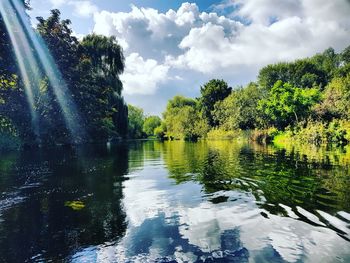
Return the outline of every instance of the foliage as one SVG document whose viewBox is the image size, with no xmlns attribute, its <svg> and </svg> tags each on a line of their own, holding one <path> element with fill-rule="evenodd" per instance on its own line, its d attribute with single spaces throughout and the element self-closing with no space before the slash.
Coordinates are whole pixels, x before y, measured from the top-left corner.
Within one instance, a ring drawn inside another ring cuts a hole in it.
<svg viewBox="0 0 350 263">
<path fill-rule="evenodd" d="M 291 137 L 298 141 L 306 142 L 315 144 L 319 145 L 324 144 L 345 144 L 350 142 L 350 122 L 343 120 L 334 120 L 328 123 L 326 122 L 308 122 L 305 127 L 299 127 L 293 131 Z"/>
<path fill-rule="evenodd" d="M 154 134 L 157 138 L 162 140 L 166 139 L 166 126 L 164 122 L 162 122 L 160 126 L 156 127 L 154 130 Z"/>
<path fill-rule="evenodd" d="M 177 96 L 168 102 L 167 108 L 163 115 L 166 129 L 158 128 L 159 134 L 165 134 L 171 139 L 189 139 L 207 138 L 211 140 L 221 138 L 234 138 L 241 132 L 247 134 L 251 140 L 262 142 L 270 142 L 277 136 L 280 141 L 289 138 L 305 140 L 315 143 L 323 142 L 332 143 L 347 143 L 348 132 L 344 121 L 349 120 L 350 112 L 350 69 L 349 58 L 350 46 L 338 54 L 331 48 L 310 58 L 303 59 L 292 62 L 284 62 L 266 66 L 260 71 L 257 83 L 250 83 L 246 86 L 231 90 L 225 81 L 213 79 L 200 88 L 201 96 L 197 99 L 193 99 Z"/>
<path fill-rule="evenodd" d="M 303 89 L 294 87 L 289 83 L 284 83 L 281 81 L 277 81 L 271 90 L 269 91 L 268 98 L 260 101 L 258 107 L 266 117 L 266 120 L 269 125 L 274 125 L 279 128 L 283 128 L 287 126 L 292 123 L 297 123 L 308 115 L 312 106 L 316 104 L 320 99 L 320 93 L 318 89 L 313 88 Z"/>
<path fill-rule="evenodd" d="M 161 126 L 161 118 L 157 116 L 150 116 L 145 118 L 143 126 L 143 132 L 148 136 L 156 135 L 155 130 L 156 128 Z M 159 133 L 160 131 L 158 130 L 157 132 Z"/>
<path fill-rule="evenodd" d="M 168 138 L 173 139 L 196 140 L 200 137 L 204 137 L 207 131 L 207 126 L 206 121 L 202 117 L 199 110 L 198 101 L 180 96 L 175 96 L 173 99 L 169 100 L 166 110 L 163 114 L 164 120 L 166 127 L 166 133 Z"/>
<path fill-rule="evenodd" d="M 207 139 L 210 140 L 228 140 L 237 139 L 243 137 L 244 137 L 244 133 L 240 130 L 225 130 L 221 128 L 213 128 L 215 129 L 211 129 L 207 134 Z"/>
<path fill-rule="evenodd" d="M 315 110 L 319 117 L 320 118 L 326 120 L 331 120 L 334 118 L 349 119 L 350 113 L 350 103 L 349 105 L 350 97 L 350 72 L 344 77 L 337 77 L 333 78 L 331 82 L 327 86 L 323 95 L 323 100 L 320 104 L 315 107 Z"/>
<path fill-rule="evenodd" d="M 315 86 L 321 88 L 325 86 L 327 81 L 326 72 L 322 69 L 321 69 L 314 63 L 309 59 L 305 59 L 299 60 L 289 63 L 283 62 L 267 66 L 261 69 L 259 73 L 258 80 L 259 85 L 263 88 L 268 90 L 272 89 L 274 85 L 277 81 L 281 81 L 285 83 L 289 83 L 294 86 L 301 87 L 310 88 Z"/>
<path fill-rule="evenodd" d="M 142 138 L 144 137 L 143 128 L 145 119 L 144 114 L 142 109 L 129 104 L 128 107 L 128 128 L 129 136 L 132 138 Z"/>
<path fill-rule="evenodd" d="M 49 60 L 51 55 L 58 68 L 59 72 L 48 72 L 48 74 L 55 74 L 60 86 L 66 85 L 69 90 L 66 94 L 76 107 L 74 121 L 82 121 L 82 129 L 79 134 L 70 134 L 73 138 L 68 137 L 69 133 L 63 115 L 63 110 L 60 106 L 48 76 L 44 74 L 43 68 L 37 69 L 40 77 L 36 86 L 35 101 L 34 109 L 38 116 L 38 122 L 40 129 L 39 135 L 41 143 L 47 144 L 71 142 L 86 135 L 85 140 L 94 141 L 102 141 L 126 136 L 128 127 L 128 109 L 122 96 L 122 84 L 119 78 L 124 69 L 124 58 L 122 49 L 115 38 L 95 35 L 89 35 L 79 42 L 73 35 L 69 20 L 61 20 L 59 10 L 51 10 L 51 16 L 45 19 L 41 17 L 38 18 L 37 31 L 33 34 L 38 34 L 43 41 L 42 45 L 46 45 L 51 54 L 44 54 Z M 23 143 L 36 143 L 38 138 L 35 137 L 32 126 L 29 106 L 24 91 L 23 84 L 16 67 L 5 69 L 0 68 L 0 115 L 11 120 Z M 8 36 L 4 33 L 5 38 L 2 38 L 0 45 L 7 48 L 0 51 L 0 62 L 6 61 L 7 65 L 16 65 Z M 5 30 L 4 24 L 0 18 L 0 33 Z M 38 57 L 35 50 L 33 47 L 33 55 Z"/>
<path fill-rule="evenodd" d="M 285 83 L 287 82 L 294 86 L 302 88 L 307 88 L 318 87 L 322 90 L 334 75 L 339 68 L 342 54 L 335 54 L 334 49 L 330 48 L 321 53 L 309 58 L 298 60 L 289 63 L 283 62 L 267 66 L 261 69 L 259 73 L 258 80 L 259 85 L 269 91 L 274 85 L 279 80 Z"/>
<path fill-rule="evenodd" d="M 222 101 L 218 101 L 214 106 L 214 110 L 212 112 L 214 120 L 221 128 L 227 131 L 237 129 L 253 129 L 258 126 L 259 118 L 259 112 L 257 108 L 259 100 L 263 98 L 264 94 L 263 90 L 258 87 L 255 83 L 251 83 L 246 87 L 233 90 L 231 94 Z"/>
<path fill-rule="evenodd" d="M 85 208 L 85 204 L 81 201 L 66 201 L 65 204 L 65 206 L 69 207 L 74 210 L 76 211 L 83 210 L 81 209 Z"/>
<path fill-rule="evenodd" d="M 268 127 L 270 128 L 262 129 L 255 129 L 251 131 L 249 137 L 251 141 L 253 141 L 261 143 L 268 143 L 274 140 L 274 138 L 280 134 L 279 130 L 275 127 Z"/>
<path fill-rule="evenodd" d="M 200 88 L 201 96 L 199 99 L 201 109 L 202 109 L 204 117 L 205 117 L 211 127 L 214 127 L 218 125 L 218 123 L 214 118 L 212 112 L 214 109 L 214 105 L 218 102 L 223 100 L 228 96 L 229 96 L 232 90 L 232 88 L 228 87 L 227 83 L 223 80 L 213 79 Z"/>
<path fill-rule="evenodd" d="M 84 37 L 81 43 L 81 47 L 82 59 L 87 61 L 91 64 L 95 74 L 101 76 L 101 80 L 104 80 L 106 86 L 111 86 L 113 91 L 120 95 L 122 90 L 122 84 L 119 78 L 119 74 L 123 73 L 124 69 L 124 56 L 121 47 L 114 36 L 108 37 L 92 34 Z"/>
</svg>

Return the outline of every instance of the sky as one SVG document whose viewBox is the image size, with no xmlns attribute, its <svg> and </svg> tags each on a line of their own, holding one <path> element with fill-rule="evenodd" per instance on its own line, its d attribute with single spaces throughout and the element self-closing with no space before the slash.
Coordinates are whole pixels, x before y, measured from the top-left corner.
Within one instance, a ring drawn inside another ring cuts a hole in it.
<svg viewBox="0 0 350 263">
<path fill-rule="evenodd" d="M 48 17 L 50 9 L 56 8 L 60 10 L 64 19 L 71 19 L 73 32 L 80 38 L 89 33 L 94 33 L 117 37 L 119 44 L 123 47 L 126 64 L 125 72 L 121 77 L 124 87 L 123 93 L 127 102 L 142 108 L 146 114 L 162 114 L 169 99 L 176 95 L 199 97 L 200 87 L 212 78 L 224 79 L 233 88 L 256 80 L 260 68 L 268 64 L 283 61 L 289 61 L 310 56 L 332 46 L 338 53 L 350 44 L 350 0 L 334 0 L 330 1 L 314 0 L 225 0 L 219 1 L 207 0 L 186 2 L 177 0 L 132 0 L 31 0 L 31 8 L 30 15 L 34 24 L 37 16 Z"/>
</svg>

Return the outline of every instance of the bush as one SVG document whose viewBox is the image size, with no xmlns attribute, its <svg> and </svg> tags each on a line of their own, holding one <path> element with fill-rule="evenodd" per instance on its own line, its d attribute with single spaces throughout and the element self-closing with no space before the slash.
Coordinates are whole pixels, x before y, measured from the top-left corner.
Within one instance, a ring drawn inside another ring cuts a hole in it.
<svg viewBox="0 0 350 263">
<path fill-rule="evenodd" d="M 350 122 L 342 120 L 334 120 L 329 123 L 319 122 L 310 122 L 304 127 L 298 127 L 298 130 L 294 132 L 294 137 L 296 140 L 311 143 L 318 145 L 325 144 L 345 144 L 350 142 Z"/>
<path fill-rule="evenodd" d="M 262 130 L 258 130 L 256 129 L 251 132 L 250 137 L 249 135 L 250 140 L 255 141 L 261 143 L 267 143 L 272 142 L 276 135 L 280 134 L 280 132 L 277 128 L 273 127 L 270 127 L 270 128 Z"/>
<path fill-rule="evenodd" d="M 207 134 L 207 139 L 210 140 L 221 140 L 223 139 L 230 140 L 241 137 L 243 136 L 243 132 L 240 130 L 233 130 L 227 131 L 223 129 L 217 128 L 210 130 Z"/>
</svg>

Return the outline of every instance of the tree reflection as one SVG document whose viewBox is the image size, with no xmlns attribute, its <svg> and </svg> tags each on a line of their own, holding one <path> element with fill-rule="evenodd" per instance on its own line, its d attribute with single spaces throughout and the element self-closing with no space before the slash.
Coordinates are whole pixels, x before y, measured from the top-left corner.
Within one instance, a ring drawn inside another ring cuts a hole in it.
<svg viewBox="0 0 350 263">
<path fill-rule="evenodd" d="M 169 170 L 170 175 L 178 184 L 190 180 L 198 182 L 202 185 L 205 193 L 221 193 L 221 195 L 211 199 L 214 203 L 230 201 L 227 191 L 234 190 L 253 194 L 259 207 L 275 215 L 289 216 L 289 212 L 283 206 L 290 207 L 292 212 L 299 216 L 301 220 L 314 224 L 316 224 L 301 213 L 299 207 L 311 212 L 319 218 L 320 222 L 329 223 L 317 213 L 319 209 L 335 216 L 338 211 L 350 211 L 350 194 L 348 190 L 350 186 L 349 176 L 350 172 L 349 149 L 330 151 L 329 149 L 323 150 L 319 148 L 282 147 L 264 146 L 239 142 L 231 142 L 227 141 L 215 142 L 210 142 L 187 145 L 183 143 L 173 142 L 171 146 L 167 145 L 164 149 L 165 161 Z"/>
<path fill-rule="evenodd" d="M 121 202 L 123 195 L 123 182 L 128 171 L 128 145 L 117 145 L 108 151 L 105 147 L 98 147 L 79 149 L 58 148 L 19 153 L 18 158 L 14 160 L 10 155 L 12 165 L 5 164 L 1 166 L 1 171 L 12 176 L 13 180 L 1 185 L 1 190 L 9 191 L 11 188 L 16 197 L 21 197 L 22 201 L 6 210 L 1 214 L 0 230 L 2 234 L 0 238 L 0 259 L 6 262 L 24 262 L 34 257 L 45 260 L 59 260 L 67 257 L 83 247 L 111 242 L 117 242 L 124 234 L 126 230 L 125 214 Z M 65 202 L 79 200 L 86 206 L 82 209 L 77 211 L 65 206 Z"/>
</svg>

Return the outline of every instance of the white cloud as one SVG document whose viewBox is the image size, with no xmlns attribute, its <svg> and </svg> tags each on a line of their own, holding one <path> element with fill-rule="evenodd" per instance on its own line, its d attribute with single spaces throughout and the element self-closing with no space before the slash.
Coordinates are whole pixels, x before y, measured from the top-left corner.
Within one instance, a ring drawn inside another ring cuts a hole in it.
<svg viewBox="0 0 350 263">
<path fill-rule="evenodd" d="M 74 7 L 73 14 L 74 15 L 81 17 L 89 17 L 95 13 L 99 11 L 98 7 L 89 0 L 49 0 L 50 4 L 51 4 L 51 8 L 60 8 L 65 5 L 73 6 Z"/>
<path fill-rule="evenodd" d="M 58 8 L 67 3 L 69 1 L 67 0 L 50 0 L 51 5 L 52 3 L 52 8 Z"/>
<path fill-rule="evenodd" d="M 128 95 L 135 94 L 151 94 L 155 92 L 158 84 L 167 80 L 167 76 L 169 68 L 168 66 L 158 64 L 157 60 L 149 59 L 145 60 L 137 53 L 133 53 L 126 57 L 126 69 L 124 73 L 121 77 L 124 85 L 124 93 Z"/>
<path fill-rule="evenodd" d="M 315 224 L 306 223 L 293 213 L 292 208 L 278 203 L 279 209 L 283 209 L 289 215 L 284 217 L 272 214 L 257 205 L 257 201 L 254 195 L 237 191 L 216 192 L 211 198 L 219 197 L 223 195 L 234 201 L 213 204 L 203 193 L 203 189 L 200 184 L 190 183 L 175 185 L 173 181 L 168 178 L 164 163 L 160 163 L 161 167 L 152 166 L 152 162 L 145 157 L 145 162 L 150 162 L 148 167 L 131 174 L 129 180 L 125 181 L 123 191 L 124 195 L 123 206 L 127 215 L 128 228 L 125 234 L 115 246 L 102 246 L 96 251 L 101 262 L 153 262 L 163 258 L 169 257 L 179 262 L 193 262 L 199 260 L 198 254 L 203 254 L 202 260 L 205 261 L 205 255 L 222 257 L 227 250 L 245 247 L 249 252 L 249 259 L 253 261 L 258 258 L 268 260 L 268 253 L 276 253 L 276 258 L 288 262 L 297 262 L 303 260 L 309 262 L 318 262 L 321 257 L 326 262 L 332 262 L 337 258 L 347 257 L 349 249 L 349 244 L 332 229 L 318 226 L 318 222 L 313 220 Z M 175 226 L 171 232 L 165 231 L 157 231 L 156 235 L 152 236 L 152 242 L 142 243 L 143 252 L 141 256 L 135 248 L 135 241 L 139 237 L 143 237 L 145 232 L 150 233 L 155 229 L 160 229 L 164 227 Z M 317 211 L 324 219 L 347 232 L 346 224 L 335 217 L 321 211 Z M 196 247 L 197 255 L 187 253 L 191 245 Z M 230 238 L 230 247 L 225 246 L 224 238 L 225 234 Z M 318 218 L 305 210 L 297 209 L 300 214 L 305 215 L 305 212 Z M 172 250 L 172 243 L 185 245 L 176 246 L 174 254 Z M 262 211 L 266 214 L 268 218 L 261 216 Z"/>
<path fill-rule="evenodd" d="M 89 1 L 69 1 L 68 4 L 74 6 L 74 14 L 81 17 L 89 17 L 95 13 L 98 12 L 98 7 Z"/>
<path fill-rule="evenodd" d="M 229 0 L 214 8 L 217 12 L 200 12 L 198 6 L 192 3 L 183 3 L 178 10 L 169 10 L 163 13 L 155 9 L 132 6 L 131 11 L 114 13 L 106 11 L 96 12 L 94 16 L 95 25 L 94 32 L 110 36 L 115 35 L 124 48 L 127 57 L 133 53 L 138 53 L 128 58 L 127 66 L 131 71 L 125 73 L 124 79 L 127 93 L 134 94 L 152 94 L 161 88 L 171 85 L 180 78 L 184 80 L 182 85 L 189 85 L 193 82 L 202 84 L 212 78 L 225 78 L 231 85 L 244 84 L 250 81 L 254 81 L 259 69 L 269 63 L 274 63 L 280 61 L 288 61 L 312 55 L 333 46 L 338 52 L 350 44 L 350 21 L 347 16 L 350 12 L 350 3 L 346 0 L 335 0 L 320 4 L 319 0 Z M 235 6 L 233 14 L 226 16 L 219 16 L 219 10 L 230 6 Z M 155 70 L 142 68 L 150 60 Z M 150 75 L 147 71 L 156 72 L 159 70 L 163 80 L 155 75 Z M 200 86 L 191 86 L 193 90 Z M 135 67 L 130 63 L 138 63 Z"/>
<path fill-rule="evenodd" d="M 143 57 L 155 59 L 159 61 L 167 60 L 167 65 L 184 69 L 190 69 L 205 73 L 212 73 L 219 72 L 224 69 L 235 69 L 241 66 L 262 66 L 268 63 L 284 60 L 290 60 L 310 55 L 332 46 L 338 49 L 344 48 L 350 40 L 349 34 L 350 26 L 347 15 L 350 11 L 350 5 L 344 0 L 332 1 L 321 8 L 316 0 L 288 0 L 284 1 L 274 0 L 237 0 L 227 2 L 226 6 L 232 4 L 241 6 L 232 14 L 250 20 L 251 24 L 245 25 L 232 18 L 220 16 L 216 13 L 200 13 L 197 4 L 183 3 L 177 11 L 171 10 L 165 13 L 160 13 L 155 9 L 132 6 L 132 10 L 128 12 L 113 13 L 105 11 L 95 14 L 95 32 L 107 35 L 116 35 L 123 43 L 127 43 L 128 52 L 137 52 Z"/>
<path fill-rule="evenodd" d="M 279 20 L 293 16 L 300 15 L 302 11 L 301 0 L 282 0 L 284 1 L 278 0 L 239 0 L 235 1 L 230 1 L 241 6 L 237 12 L 237 15 L 247 18 L 253 21 L 253 23 L 269 24 L 272 19 L 277 19 Z"/>
<path fill-rule="evenodd" d="M 261 1 L 250 0 L 246 1 L 235 1 L 234 5 L 240 2 L 241 8 L 234 14 L 248 18 L 252 21 L 249 25 L 237 27 L 230 31 L 214 20 L 199 27 L 191 29 L 188 35 L 184 37 L 179 46 L 185 52 L 168 63 L 178 67 L 193 69 L 205 73 L 210 73 L 229 68 L 233 71 L 242 66 L 262 67 L 267 64 L 279 61 L 291 60 L 311 55 L 332 46 L 338 50 L 343 48 L 350 43 L 350 23 L 346 14 L 350 14 L 350 4 L 339 0 L 331 4 L 327 4 L 327 8 L 316 9 L 315 1 L 285 1 L 267 0 Z M 203 19 L 209 15 L 202 14 Z M 271 19 L 276 20 L 271 24 Z M 310 2 L 314 2 L 313 6 Z"/>
</svg>

